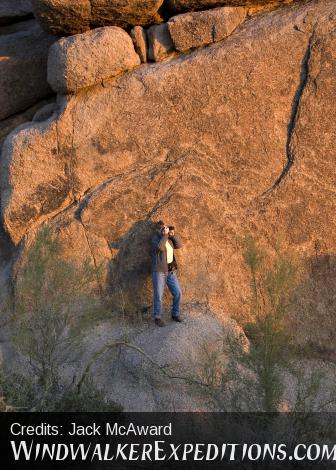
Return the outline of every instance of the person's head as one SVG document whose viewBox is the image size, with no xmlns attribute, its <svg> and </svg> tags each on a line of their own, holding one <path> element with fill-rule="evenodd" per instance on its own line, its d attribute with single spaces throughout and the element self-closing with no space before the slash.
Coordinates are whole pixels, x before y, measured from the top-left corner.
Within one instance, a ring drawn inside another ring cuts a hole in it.
<svg viewBox="0 0 336 470">
<path fill-rule="evenodd" d="M 174 226 L 170 226 L 166 224 L 165 223 L 165 222 L 161 220 L 157 222 L 157 226 L 159 231 L 162 232 L 166 229 L 166 233 L 174 234 L 175 227 Z"/>
<path fill-rule="evenodd" d="M 166 225 L 163 220 L 159 220 L 157 223 L 157 229 L 161 232 L 163 231 L 166 226 Z"/>
</svg>

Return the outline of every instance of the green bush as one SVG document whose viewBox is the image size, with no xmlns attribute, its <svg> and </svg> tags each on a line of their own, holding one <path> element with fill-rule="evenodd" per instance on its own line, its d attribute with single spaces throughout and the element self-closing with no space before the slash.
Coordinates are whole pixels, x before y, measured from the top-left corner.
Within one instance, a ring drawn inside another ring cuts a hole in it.
<svg viewBox="0 0 336 470">
<path fill-rule="evenodd" d="M 79 412 L 122 411 L 122 408 L 114 401 L 107 397 L 105 393 L 94 382 L 93 378 L 88 375 L 80 390 L 73 384 L 67 386 L 55 381 L 49 395 L 41 396 L 41 389 L 34 375 L 26 376 L 16 373 L 7 374 L 2 371 L 0 374 L 0 411 L 43 412 Z"/>
<path fill-rule="evenodd" d="M 61 368 L 67 365 L 74 364 L 82 354 L 82 342 L 84 330 L 90 327 L 108 313 L 98 294 L 94 295 L 94 287 L 100 275 L 100 267 L 96 267 L 87 259 L 80 265 L 75 265 L 63 257 L 63 247 L 61 241 L 55 237 L 46 226 L 39 230 L 33 243 L 27 250 L 21 264 L 13 291 L 12 305 L 14 310 L 11 321 L 11 329 L 12 339 L 22 361 L 26 361 L 30 368 L 28 379 L 12 374 L 12 379 L 7 375 L 7 393 L 14 407 L 24 407 L 47 411 L 59 396 L 69 404 L 71 401 L 79 406 L 83 397 L 75 395 L 70 389 L 65 396 L 61 376 Z M 22 401 L 20 391 L 24 382 L 27 398 Z M 35 397 L 34 401 L 29 400 L 31 395 Z"/>
<path fill-rule="evenodd" d="M 287 374 L 295 374 L 293 363 L 295 356 L 295 349 L 292 343 L 292 337 L 287 319 L 287 311 L 297 300 L 294 294 L 299 278 L 298 262 L 291 256 L 277 247 L 273 263 L 269 260 L 265 253 L 257 244 L 253 238 L 249 237 L 242 242 L 243 258 L 250 272 L 251 280 L 251 306 L 250 317 L 252 321 L 244 325 L 245 334 L 249 340 L 249 347 L 239 335 L 225 333 L 217 346 L 218 354 L 228 358 L 226 366 L 222 367 L 217 359 L 205 353 L 202 378 L 208 384 L 204 389 L 211 397 L 216 407 L 222 409 L 232 409 L 248 411 L 276 411 L 281 408 L 284 396 L 284 379 Z M 309 393 L 314 390 L 306 387 Z M 303 399 L 298 395 L 297 400 Z"/>
<path fill-rule="evenodd" d="M 274 411 L 278 409 L 283 396 L 283 369 L 287 367 L 289 362 L 291 349 L 290 336 L 286 319 L 286 311 L 294 301 L 293 293 L 298 281 L 298 264 L 288 253 L 284 253 L 278 247 L 274 261 L 267 266 L 265 253 L 259 248 L 253 239 L 248 238 L 243 241 L 243 253 L 245 261 L 250 270 L 251 278 L 252 309 L 251 313 L 255 321 L 245 326 L 246 331 L 251 341 L 251 347 L 249 353 L 244 355 L 242 363 L 255 374 L 256 380 L 255 387 L 260 399 L 262 409 L 266 411 Z"/>
</svg>

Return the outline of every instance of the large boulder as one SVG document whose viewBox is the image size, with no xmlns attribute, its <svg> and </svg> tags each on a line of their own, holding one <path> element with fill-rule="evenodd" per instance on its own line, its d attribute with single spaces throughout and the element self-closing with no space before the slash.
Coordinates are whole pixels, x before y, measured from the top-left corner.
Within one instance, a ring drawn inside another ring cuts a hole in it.
<svg viewBox="0 0 336 470">
<path fill-rule="evenodd" d="M 21 19 L 26 16 L 32 13 L 32 7 L 31 0 L 1 0 L 0 5 L 0 25 L 11 23 Z"/>
<path fill-rule="evenodd" d="M 120 325 L 107 322 L 102 323 L 87 335 L 83 340 L 86 354 L 80 358 L 80 365 L 83 370 L 91 357 L 106 345 L 110 345 L 127 337 L 128 342 L 136 347 L 111 348 L 104 357 L 98 357 L 91 370 L 97 384 L 108 391 L 108 395 L 122 405 L 126 411 L 157 411 L 159 404 L 162 411 L 209 411 L 209 395 L 205 398 L 197 384 L 208 383 L 210 370 L 219 378 L 231 356 L 222 345 L 227 343 L 227 337 L 237 341 L 245 350 L 249 345 L 242 330 L 235 321 L 227 318 L 219 321 L 214 314 L 199 306 L 190 306 L 184 310 L 185 324 L 179 325 L 168 320 L 165 328 L 158 328 L 152 323 L 145 322 L 141 325 Z M 74 370 L 67 370 L 68 377 L 74 376 Z"/>
<path fill-rule="evenodd" d="M 272 253 L 279 237 L 288 251 L 297 251 L 308 263 L 317 256 L 315 248 L 317 240 L 325 253 L 335 253 L 336 233 L 329 228 L 335 218 L 334 177 L 334 144 L 336 109 L 334 97 L 335 55 L 335 3 L 331 0 L 315 0 L 250 18 L 225 40 L 164 62 L 146 64 L 111 81 L 70 97 L 59 98 L 60 112 L 49 121 L 27 125 L 5 142 L 2 155 L 2 215 L 6 229 L 16 245 L 37 226 L 47 219 L 66 242 L 69 256 L 81 261 L 85 248 L 95 262 L 106 261 L 108 286 L 131 296 L 137 294 L 139 303 L 149 302 L 150 289 L 148 240 L 155 220 L 162 219 L 177 226 L 185 246 L 177 255 L 185 300 L 221 306 L 221 311 L 239 314 L 247 310 L 250 298 L 250 277 L 243 260 L 240 242 L 245 235 L 252 234 Z M 315 293 L 307 304 L 312 308 L 321 302 Z M 302 287 L 308 300 L 312 290 Z"/>
<path fill-rule="evenodd" d="M 51 93 L 51 89 L 47 81 L 47 60 L 49 47 L 57 38 L 44 32 L 35 20 L 31 20 L 25 27 L 9 34 L 0 35 L 0 120 L 5 119 L 10 116 L 18 113 L 31 106 L 47 96 Z"/>
<path fill-rule="evenodd" d="M 140 57 L 135 51 L 131 37 L 121 28 L 112 26 L 112 27 L 99 28 L 88 32 L 61 39 L 53 45 L 50 49 L 48 61 L 48 82 L 57 93 L 64 94 L 77 92 L 82 88 L 94 85 L 140 65 Z"/>
<path fill-rule="evenodd" d="M 95 0 L 91 0 L 92 24 L 97 26 L 109 24 L 120 26 L 125 28 L 131 25 L 141 25 L 145 26 L 154 22 L 162 20 L 159 10 L 162 5 L 164 0 Z"/>
<path fill-rule="evenodd" d="M 79 0 L 75 2 L 70 0 L 33 0 L 34 11 L 41 23 L 46 29 L 54 34 L 60 35 L 75 34 L 86 31 L 92 27 L 96 27 L 112 25 L 124 27 L 125 28 L 130 25 L 146 25 L 158 21 L 162 21 L 158 11 L 164 0 L 133 0 L 125 2 L 124 0 Z"/>
<path fill-rule="evenodd" d="M 69 0 L 32 0 L 35 15 L 38 19 L 43 27 L 45 29 L 53 34 L 60 35 L 68 35 L 81 33 L 90 29 L 91 11 L 90 2 L 87 0 L 78 0 L 74 2 Z"/>
<path fill-rule="evenodd" d="M 167 24 L 173 42 L 176 50 L 183 52 L 195 47 L 200 47 L 223 39 L 230 35 L 245 18 L 247 13 L 247 9 L 240 7 L 224 7 L 222 8 L 217 8 L 205 11 L 188 13 L 174 16 Z"/>
</svg>

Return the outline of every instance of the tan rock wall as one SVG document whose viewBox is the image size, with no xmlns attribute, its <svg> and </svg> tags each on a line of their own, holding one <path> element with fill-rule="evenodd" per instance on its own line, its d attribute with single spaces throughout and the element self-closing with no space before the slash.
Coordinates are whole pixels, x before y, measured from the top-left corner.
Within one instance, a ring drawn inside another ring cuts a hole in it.
<svg viewBox="0 0 336 470">
<path fill-rule="evenodd" d="M 6 229 L 16 244 L 44 220 L 48 220 L 64 239 L 69 249 L 68 255 L 78 259 L 89 254 L 95 262 L 107 261 L 107 283 L 112 290 L 122 288 L 141 305 L 151 300 L 148 242 L 154 221 L 162 218 L 176 226 L 184 242 L 178 258 L 185 301 L 205 302 L 225 313 L 242 315 L 249 306 L 249 276 L 243 262 L 240 241 L 247 234 L 253 234 L 271 254 L 280 236 L 288 251 L 296 251 L 308 264 L 316 255 L 316 240 L 321 248 L 321 256 L 335 251 L 336 237 L 331 228 L 335 223 L 334 172 L 335 103 L 334 99 L 335 53 L 335 5 L 332 0 L 309 2 L 251 18 L 226 40 L 158 64 L 146 64 L 127 74 L 59 101 L 61 109 L 56 120 L 27 126 L 5 143 L 2 167 L 2 211 Z M 327 307 L 317 295 L 312 296 L 308 277 L 302 284 L 302 312 L 319 304 L 326 315 Z"/>
</svg>

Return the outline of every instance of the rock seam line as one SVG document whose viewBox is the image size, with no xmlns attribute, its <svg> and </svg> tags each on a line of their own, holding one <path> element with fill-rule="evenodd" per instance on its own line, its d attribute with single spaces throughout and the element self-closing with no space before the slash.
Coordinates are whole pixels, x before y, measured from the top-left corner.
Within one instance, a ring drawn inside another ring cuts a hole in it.
<svg viewBox="0 0 336 470">
<path fill-rule="evenodd" d="M 309 77 L 309 64 L 311 57 L 313 42 L 315 35 L 315 31 L 314 29 L 309 38 L 308 43 L 301 65 L 301 77 L 299 85 L 295 93 L 293 100 L 290 118 L 288 126 L 286 146 L 286 153 L 287 161 L 281 173 L 272 186 L 261 194 L 260 198 L 268 195 L 278 188 L 288 175 L 295 162 L 295 154 L 292 148 L 292 141 L 298 119 L 301 102 Z"/>
</svg>

